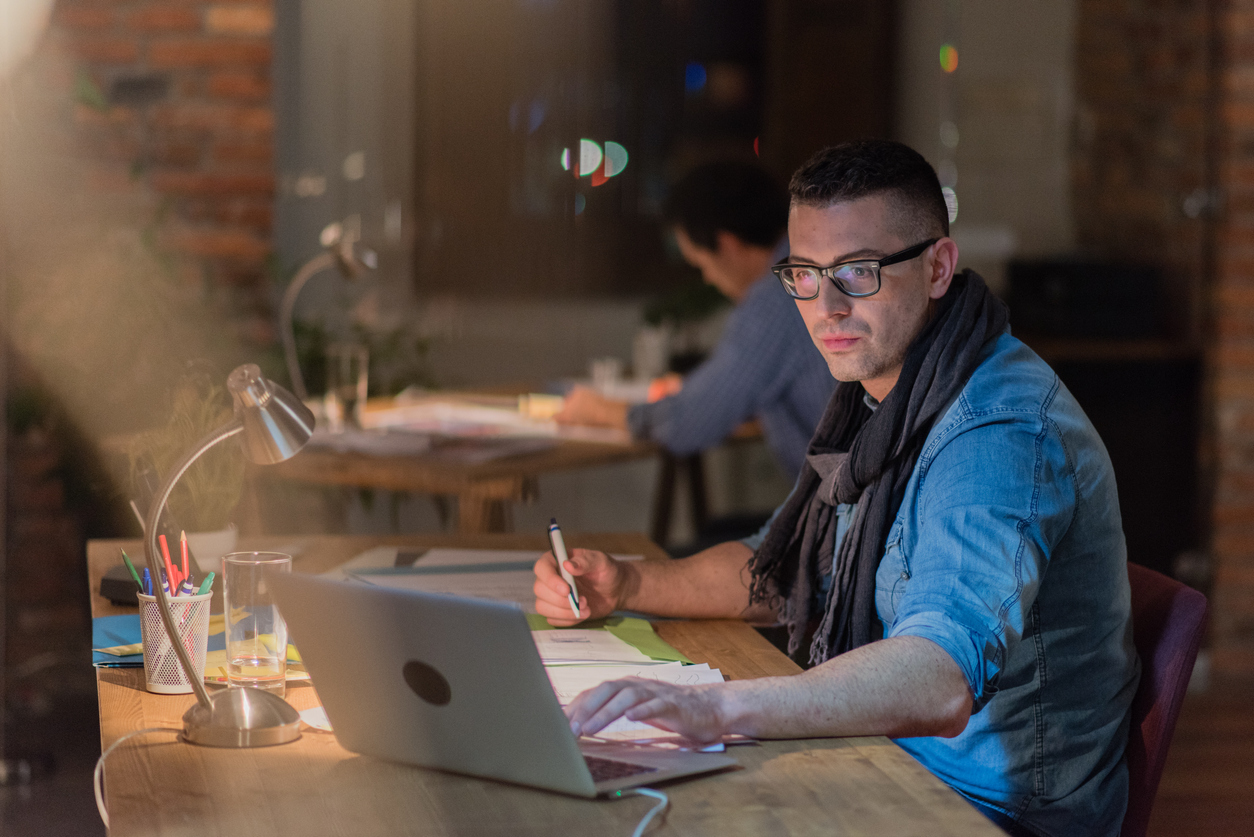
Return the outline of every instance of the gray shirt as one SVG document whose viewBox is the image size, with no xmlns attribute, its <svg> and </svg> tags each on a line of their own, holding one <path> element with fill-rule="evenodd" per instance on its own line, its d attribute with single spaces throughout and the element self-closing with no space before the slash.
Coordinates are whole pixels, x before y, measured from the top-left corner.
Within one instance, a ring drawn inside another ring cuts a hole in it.
<svg viewBox="0 0 1254 837">
<path fill-rule="evenodd" d="M 718 444 L 739 424 L 755 416 L 761 424 L 768 445 L 790 479 L 798 477 L 810 439 L 836 384 L 795 306 L 772 273 L 768 273 L 754 283 L 729 318 L 721 338 L 710 357 L 686 378 L 682 392 L 654 403 L 633 406 L 628 413 L 628 425 L 634 437 L 655 440 L 677 455 L 687 455 Z"/>
</svg>

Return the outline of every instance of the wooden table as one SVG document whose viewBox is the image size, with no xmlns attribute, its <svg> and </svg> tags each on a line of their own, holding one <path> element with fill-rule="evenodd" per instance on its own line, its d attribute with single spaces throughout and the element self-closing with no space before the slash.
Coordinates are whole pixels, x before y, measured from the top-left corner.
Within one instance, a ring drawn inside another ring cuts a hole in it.
<svg viewBox="0 0 1254 837">
<path fill-rule="evenodd" d="M 224 750 L 183 744 L 166 732 L 137 737 L 113 751 L 106 766 L 105 784 L 113 835 L 432 835 L 628 835 L 653 802 L 640 798 L 598 802 L 381 761 L 345 752 L 330 733 L 306 732 L 297 743 L 271 748 Z M 997 835 L 1002 833 L 959 796 L 884 737 L 774 741 L 732 749 L 741 768 L 724 773 L 674 782 L 666 788 L 672 802 L 663 824 L 649 830 L 660 835 Z M 718 667 L 732 679 L 791 674 L 798 668 L 747 626 L 737 621 L 657 622 L 657 633 L 689 657 Z M 297 571 L 323 572 L 365 549 L 382 544 L 542 549 L 544 538 L 526 535 L 258 538 L 249 547 L 290 549 Z M 100 669 L 97 675 L 103 748 L 130 731 L 156 726 L 176 728 L 195 696 L 159 696 L 144 692 L 142 670 Z M 140 551 L 136 541 L 91 541 L 88 550 L 93 616 L 134 611 L 113 606 L 94 593 L 102 572 L 117 561 L 117 546 Z M 568 543 L 663 560 L 662 551 L 639 534 L 568 535 Z M 289 687 L 287 700 L 300 710 L 317 704 L 316 693 L 305 683 Z"/>
<path fill-rule="evenodd" d="M 549 450 L 507 457 L 480 464 L 459 463 L 422 454 L 379 456 L 309 447 L 285 462 L 252 470 L 258 479 L 285 479 L 325 486 L 343 486 L 450 496 L 456 499 L 458 531 L 465 534 L 507 531 L 509 504 L 536 498 L 538 476 L 552 472 L 607 465 L 653 457 L 660 450 L 651 442 L 608 444 L 563 440 Z"/>
</svg>

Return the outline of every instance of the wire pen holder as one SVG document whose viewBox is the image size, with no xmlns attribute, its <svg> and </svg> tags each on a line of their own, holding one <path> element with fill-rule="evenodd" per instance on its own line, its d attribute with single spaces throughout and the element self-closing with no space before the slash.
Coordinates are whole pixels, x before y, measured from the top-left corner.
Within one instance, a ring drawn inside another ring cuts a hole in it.
<svg viewBox="0 0 1254 837">
<path fill-rule="evenodd" d="M 154 596 L 139 594 L 144 667 L 147 691 L 161 694 L 186 694 L 194 691 L 193 685 L 188 681 L 163 623 L 158 604 Z M 179 633 L 178 639 L 191 658 L 194 670 L 203 676 L 206 654 L 212 592 L 206 594 L 173 597 L 169 599 L 170 610 Z"/>
</svg>

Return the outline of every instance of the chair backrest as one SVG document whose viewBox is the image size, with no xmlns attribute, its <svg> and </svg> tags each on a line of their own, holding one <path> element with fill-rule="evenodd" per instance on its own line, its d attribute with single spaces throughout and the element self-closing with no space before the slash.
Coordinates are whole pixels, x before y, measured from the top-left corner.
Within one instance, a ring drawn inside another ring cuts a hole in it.
<svg viewBox="0 0 1254 837">
<path fill-rule="evenodd" d="M 1142 664 L 1141 680 L 1133 700 L 1127 754 L 1130 781 L 1128 805 L 1120 837 L 1144 837 L 1170 743 L 1204 630 L 1207 602 L 1202 594 L 1157 572 L 1129 562 L 1128 567 L 1135 646 Z"/>
</svg>

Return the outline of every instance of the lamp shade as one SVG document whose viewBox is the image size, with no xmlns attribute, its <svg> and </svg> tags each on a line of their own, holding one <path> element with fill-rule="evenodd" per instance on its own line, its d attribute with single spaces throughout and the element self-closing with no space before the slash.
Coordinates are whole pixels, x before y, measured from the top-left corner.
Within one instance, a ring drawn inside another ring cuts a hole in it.
<svg viewBox="0 0 1254 837">
<path fill-rule="evenodd" d="M 228 378 L 227 385 L 234 401 L 235 414 L 243 425 L 242 446 L 249 459 L 258 464 L 273 464 L 284 461 L 297 453 L 311 437 L 315 424 L 314 414 L 296 396 L 261 376 L 261 369 L 256 364 L 245 364 L 235 369 Z"/>
<path fill-rule="evenodd" d="M 323 229 L 320 235 L 320 242 L 326 251 L 333 256 L 337 267 L 344 278 L 352 282 L 362 279 L 368 271 L 377 269 L 377 256 L 375 251 L 358 246 L 358 233 L 341 222 L 332 222 Z"/>
</svg>

